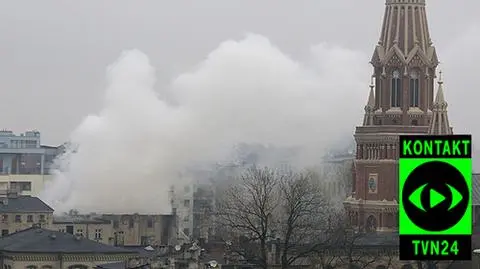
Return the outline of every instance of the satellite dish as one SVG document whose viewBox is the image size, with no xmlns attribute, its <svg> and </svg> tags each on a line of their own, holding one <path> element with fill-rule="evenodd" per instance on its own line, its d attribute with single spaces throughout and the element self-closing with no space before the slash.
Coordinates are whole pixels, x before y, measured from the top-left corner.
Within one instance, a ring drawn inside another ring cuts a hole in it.
<svg viewBox="0 0 480 269">
<path fill-rule="evenodd" d="M 175 245 L 174 249 L 177 251 L 180 251 L 181 250 L 181 246 L 179 245 Z"/>
<path fill-rule="evenodd" d="M 215 268 L 216 268 L 218 264 L 217 261 L 213 260 L 211 261 L 209 261 L 209 263 L 210 267 Z"/>
</svg>

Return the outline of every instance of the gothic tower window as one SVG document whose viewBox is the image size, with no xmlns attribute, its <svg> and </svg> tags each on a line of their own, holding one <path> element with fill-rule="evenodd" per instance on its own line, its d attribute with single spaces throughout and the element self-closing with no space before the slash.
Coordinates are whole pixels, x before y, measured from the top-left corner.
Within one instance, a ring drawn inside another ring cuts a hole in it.
<svg viewBox="0 0 480 269">
<path fill-rule="evenodd" d="M 365 227 L 367 232 L 375 232 L 377 229 L 377 222 L 376 218 L 372 215 L 370 215 L 367 219 L 366 223 L 366 227 Z"/>
<path fill-rule="evenodd" d="M 400 72 L 397 70 L 395 70 L 392 75 L 391 84 L 391 90 L 390 94 L 391 100 L 391 107 L 400 107 L 401 105 L 401 98 L 402 94 L 401 87 L 401 83 Z"/>
<path fill-rule="evenodd" d="M 419 107 L 419 99 L 420 95 L 419 90 L 420 92 L 419 85 L 419 75 L 417 71 L 415 70 L 411 72 L 410 77 L 410 93 L 409 91 L 410 99 L 410 107 Z"/>
</svg>

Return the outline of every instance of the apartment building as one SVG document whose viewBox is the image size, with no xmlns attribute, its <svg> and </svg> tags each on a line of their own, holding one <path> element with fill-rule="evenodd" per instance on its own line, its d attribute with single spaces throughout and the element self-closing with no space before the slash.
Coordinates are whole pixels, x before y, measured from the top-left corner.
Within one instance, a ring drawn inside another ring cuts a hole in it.
<svg viewBox="0 0 480 269">
<path fill-rule="evenodd" d="M 208 241 L 209 237 L 214 233 L 214 227 L 213 222 L 215 207 L 215 186 L 214 182 L 215 170 L 210 167 L 202 168 L 197 168 L 183 174 L 183 182 L 187 182 L 184 185 L 172 186 L 170 192 L 170 199 L 173 213 L 176 217 L 177 237 L 178 242 L 184 243 L 188 243 L 195 239 L 203 242 Z"/>
<path fill-rule="evenodd" d="M 60 152 L 58 147 L 53 147 L 41 145 L 41 134 L 37 131 L 29 131 L 17 135 L 8 130 L 0 130 L 0 189 L 16 189 L 22 194 L 36 196 L 43 190 L 45 183 L 51 180 L 50 169 L 52 166 L 55 158 Z"/>
<path fill-rule="evenodd" d="M 0 190 L 0 214 L 1 218 L 0 225 L 1 235 L 5 236 L 9 234 L 29 228 L 36 224 L 42 227 L 50 227 L 52 223 L 54 210 L 37 197 L 26 195 L 20 195 L 16 192 L 12 190 Z"/>
<path fill-rule="evenodd" d="M 71 213 L 59 216 L 54 216 L 50 229 L 62 232 L 81 236 L 100 243 L 118 246 L 149 246 L 171 245 L 175 239 L 175 219 L 173 215 L 154 215 L 132 214 L 95 214 L 81 215 L 74 212 L 69 212 Z"/>
</svg>

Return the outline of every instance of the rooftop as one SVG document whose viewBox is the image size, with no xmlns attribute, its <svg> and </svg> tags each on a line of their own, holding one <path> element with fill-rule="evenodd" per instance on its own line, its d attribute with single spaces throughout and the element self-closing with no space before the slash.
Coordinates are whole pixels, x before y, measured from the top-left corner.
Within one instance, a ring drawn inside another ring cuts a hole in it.
<svg viewBox="0 0 480 269">
<path fill-rule="evenodd" d="M 93 268 L 102 269 L 125 269 L 125 268 L 129 269 L 146 268 L 150 268 L 150 265 L 147 263 L 140 263 L 139 265 L 135 265 L 131 266 L 127 265 L 127 263 L 123 262 L 119 262 L 115 263 L 111 263 L 99 265 L 98 265 Z"/>
<path fill-rule="evenodd" d="M 362 235 L 358 237 L 354 240 L 354 245 L 361 246 L 369 247 L 388 246 L 394 247 L 399 245 L 399 236 L 398 232 L 375 232 L 377 233 L 373 233 Z"/>
<path fill-rule="evenodd" d="M 38 253 L 70 253 L 83 254 L 92 253 L 115 254 L 128 254 L 137 255 L 137 252 L 118 247 L 102 244 L 85 238 L 79 237 L 66 233 L 58 232 L 36 227 L 34 227 L 11 234 L 0 238 L 0 251 L 5 252 Z"/>
<path fill-rule="evenodd" d="M 102 219 L 101 216 L 95 215 L 63 215 L 59 216 L 54 216 L 53 221 L 54 224 L 110 224 L 111 222 L 110 220 Z"/>
<path fill-rule="evenodd" d="M 54 209 L 52 208 L 37 197 L 33 197 L 28 195 L 18 195 L 16 196 L 9 196 L 0 201 L 0 214 L 5 213 L 53 213 Z"/>
</svg>

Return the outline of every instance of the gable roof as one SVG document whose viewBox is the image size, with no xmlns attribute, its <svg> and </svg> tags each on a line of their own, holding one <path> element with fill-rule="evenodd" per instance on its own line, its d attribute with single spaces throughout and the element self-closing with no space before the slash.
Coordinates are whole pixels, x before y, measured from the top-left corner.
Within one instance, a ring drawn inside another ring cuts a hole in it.
<svg viewBox="0 0 480 269">
<path fill-rule="evenodd" d="M 117 254 L 137 254 L 136 252 L 122 248 L 103 244 L 84 238 L 77 237 L 71 234 L 48 230 L 41 228 L 33 227 L 28 229 L 11 234 L 0 238 L 0 251 L 7 252 L 34 253 L 70 253 L 81 254 L 94 253 Z"/>
<path fill-rule="evenodd" d="M 0 214 L 3 213 L 53 213 L 54 210 L 48 205 L 40 199 L 38 197 L 34 197 L 26 195 L 19 195 L 21 196 L 16 196 L 5 198 L 7 202 L 0 203 Z"/>
</svg>

